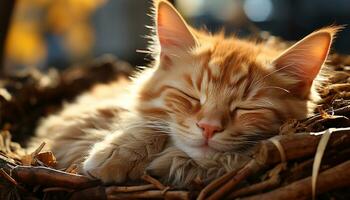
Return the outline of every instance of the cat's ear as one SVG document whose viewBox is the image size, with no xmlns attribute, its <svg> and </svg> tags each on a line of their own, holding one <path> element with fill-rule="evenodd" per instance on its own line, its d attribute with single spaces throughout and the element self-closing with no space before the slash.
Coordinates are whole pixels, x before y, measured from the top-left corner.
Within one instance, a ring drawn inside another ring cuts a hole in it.
<svg viewBox="0 0 350 200">
<path fill-rule="evenodd" d="M 293 89 L 292 87 L 292 92 L 302 97 L 306 97 L 308 95 L 314 79 L 315 79 L 319 72 L 322 66 L 327 58 L 332 41 L 334 36 L 338 29 L 339 28 L 324 28 L 309 35 L 304 38 L 298 42 L 281 54 L 278 58 L 273 61 L 273 65 L 275 66 L 278 71 L 296 80 L 297 84 Z"/>
<path fill-rule="evenodd" d="M 168 2 L 164 0 L 155 1 L 156 15 L 156 28 L 157 34 L 161 48 L 162 53 L 163 53 L 170 49 L 178 49 L 187 50 L 191 48 L 196 45 L 196 40 L 189 27 L 182 17 L 172 5 Z"/>
</svg>

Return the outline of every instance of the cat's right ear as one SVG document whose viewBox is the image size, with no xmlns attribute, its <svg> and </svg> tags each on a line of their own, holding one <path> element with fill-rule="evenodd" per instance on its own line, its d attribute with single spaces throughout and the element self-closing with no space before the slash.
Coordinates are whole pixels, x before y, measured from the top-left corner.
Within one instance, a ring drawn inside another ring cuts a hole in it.
<svg viewBox="0 0 350 200">
<path fill-rule="evenodd" d="M 189 27 L 182 17 L 172 5 L 168 2 L 164 0 L 156 0 L 154 1 L 156 12 L 156 30 L 160 45 L 162 54 L 167 54 L 168 51 L 170 55 L 172 50 L 185 50 L 185 51 L 190 49 L 196 45 L 196 40 Z"/>
<path fill-rule="evenodd" d="M 305 98 L 309 96 L 310 89 L 314 80 L 318 74 L 322 66 L 326 60 L 328 55 L 331 44 L 335 34 L 342 27 L 328 27 L 312 33 L 292 46 L 283 53 L 278 58 L 273 61 L 274 66 L 278 69 L 277 71 L 286 75 L 291 78 L 298 82 L 290 89 L 298 96 Z"/>
</svg>

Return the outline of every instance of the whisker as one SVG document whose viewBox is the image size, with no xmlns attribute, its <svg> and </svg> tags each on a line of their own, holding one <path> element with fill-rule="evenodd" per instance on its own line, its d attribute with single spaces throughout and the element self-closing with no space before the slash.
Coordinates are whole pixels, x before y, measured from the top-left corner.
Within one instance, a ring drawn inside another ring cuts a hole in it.
<svg viewBox="0 0 350 200">
<path fill-rule="evenodd" d="M 278 89 L 288 93 L 290 93 L 290 91 L 284 88 L 276 86 L 270 86 L 268 87 L 263 87 L 260 89 Z"/>
</svg>

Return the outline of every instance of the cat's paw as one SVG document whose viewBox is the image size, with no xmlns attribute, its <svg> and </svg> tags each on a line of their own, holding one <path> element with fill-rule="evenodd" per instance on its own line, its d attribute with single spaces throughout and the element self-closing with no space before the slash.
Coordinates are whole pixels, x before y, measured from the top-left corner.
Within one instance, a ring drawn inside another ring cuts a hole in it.
<svg viewBox="0 0 350 200">
<path fill-rule="evenodd" d="M 94 149 L 90 153 L 90 154 L 83 164 L 83 173 L 91 177 L 99 179 L 105 183 L 121 183 L 126 181 L 129 179 L 137 179 L 143 174 L 145 165 L 142 161 L 141 155 L 129 149 L 110 144 L 108 145 L 103 145 L 99 146 L 95 145 Z"/>
<path fill-rule="evenodd" d="M 167 139 L 166 135 L 153 134 L 151 133 L 146 136 L 142 134 L 134 134 L 130 133 L 128 134 L 112 134 L 108 136 L 102 141 L 94 145 L 87 158 L 83 163 L 82 169 L 83 173 L 91 177 L 99 179 L 105 183 L 121 183 L 126 181 L 139 179 L 144 173 L 146 167 L 153 158 L 153 156 L 161 152 Z"/>
<path fill-rule="evenodd" d="M 146 171 L 149 174 L 155 177 L 157 177 L 165 183 L 180 186 L 185 186 L 192 182 L 191 181 L 195 179 L 198 174 L 201 170 L 189 156 L 185 153 L 179 149 L 175 147 L 170 147 L 166 149 L 156 158 L 147 166 Z"/>
</svg>

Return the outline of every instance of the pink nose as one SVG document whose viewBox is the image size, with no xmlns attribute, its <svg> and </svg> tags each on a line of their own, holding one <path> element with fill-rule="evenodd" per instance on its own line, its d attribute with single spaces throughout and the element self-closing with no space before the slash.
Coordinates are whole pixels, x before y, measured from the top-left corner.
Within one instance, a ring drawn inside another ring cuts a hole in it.
<svg viewBox="0 0 350 200">
<path fill-rule="evenodd" d="M 203 130 L 203 135 L 207 140 L 213 137 L 214 135 L 215 134 L 221 131 L 222 131 L 222 127 L 217 125 L 210 124 L 210 123 L 203 122 L 199 122 L 198 121 L 197 126 Z"/>
</svg>

